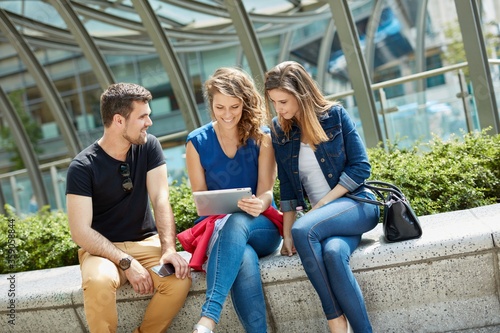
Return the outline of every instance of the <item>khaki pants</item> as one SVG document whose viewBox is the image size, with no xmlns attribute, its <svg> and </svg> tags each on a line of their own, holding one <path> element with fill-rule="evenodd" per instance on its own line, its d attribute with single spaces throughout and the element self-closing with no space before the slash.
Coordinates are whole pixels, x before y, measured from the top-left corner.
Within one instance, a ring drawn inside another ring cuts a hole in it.
<svg viewBox="0 0 500 333">
<path fill-rule="evenodd" d="M 149 271 L 154 283 L 155 292 L 148 305 L 141 325 L 134 332 L 152 333 L 165 332 L 184 303 L 191 285 L 191 279 L 176 279 L 175 274 L 162 278 L 151 271 L 152 267 L 158 265 L 161 254 L 159 237 L 156 235 L 139 242 L 118 242 L 113 244 L 121 250 L 132 256 L 142 264 Z M 109 260 L 104 258 L 92 255 L 80 248 L 79 257 L 82 279 L 82 285 L 84 297 L 84 308 L 89 328 L 91 333 L 112 332 L 117 331 L 118 316 L 116 302 L 116 290 L 127 282 L 125 273 Z"/>
</svg>

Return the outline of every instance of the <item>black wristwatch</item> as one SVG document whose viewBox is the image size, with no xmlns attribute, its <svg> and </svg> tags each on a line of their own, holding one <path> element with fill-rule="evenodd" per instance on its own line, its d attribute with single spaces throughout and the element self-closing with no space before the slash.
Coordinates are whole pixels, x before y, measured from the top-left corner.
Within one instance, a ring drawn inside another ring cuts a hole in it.
<svg viewBox="0 0 500 333">
<path fill-rule="evenodd" d="M 130 268 L 131 262 L 133 258 L 131 256 L 127 256 L 127 257 L 121 259 L 119 263 L 119 267 L 124 271 Z"/>
</svg>

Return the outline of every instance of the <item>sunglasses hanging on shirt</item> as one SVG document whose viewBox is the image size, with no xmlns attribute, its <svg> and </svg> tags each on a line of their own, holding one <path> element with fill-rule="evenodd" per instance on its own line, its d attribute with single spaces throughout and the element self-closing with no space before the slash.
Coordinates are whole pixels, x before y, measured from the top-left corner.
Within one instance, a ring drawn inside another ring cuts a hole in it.
<svg viewBox="0 0 500 333">
<path fill-rule="evenodd" d="M 130 177 L 130 167 L 128 163 L 121 163 L 119 169 L 121 176 L 125 178 L 122 183 L 122 189 L 127 193 L 132 191 L 133 187 L 132 179 Z"/>
</svg>

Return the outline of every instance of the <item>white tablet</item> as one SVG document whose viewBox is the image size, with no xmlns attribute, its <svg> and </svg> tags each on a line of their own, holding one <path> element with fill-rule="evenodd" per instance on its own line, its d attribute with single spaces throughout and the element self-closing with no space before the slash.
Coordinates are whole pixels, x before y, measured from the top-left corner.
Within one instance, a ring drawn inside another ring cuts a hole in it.
<svg viewBox="0 0 500 333">
<path fill-rule="evenodd" d="M 203 191 L 198 191 L 192 192 L 198 215 L 201 216 L 228 214 L 242 211 L 237 206 L 238 201 L 243 198 L 250 198 L 252 194 L 251 188 L 236 188 L 232 189 L 217 190 Z"/>
</svg>

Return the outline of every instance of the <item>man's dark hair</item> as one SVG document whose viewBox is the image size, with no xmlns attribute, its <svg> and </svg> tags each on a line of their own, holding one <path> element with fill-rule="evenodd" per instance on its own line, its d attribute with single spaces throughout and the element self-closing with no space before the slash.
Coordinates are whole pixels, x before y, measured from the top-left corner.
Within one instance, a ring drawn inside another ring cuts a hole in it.
<svg viewBox="0 0 500 333">
<path fill-rule="evenodd" d="M 141 101 L 147 104 L 153 98 L 149 90 L 139 85 L 132 83 L 117 83 L 111 85 L 105 90 L 101 96 L 100 101 L 101 116 L 104 127 L 110 127 L 114 114 L 119 114 L 128 120 L 128 118 L 133 108 L 132 105 L 134 101 Z"/>
</svg>

